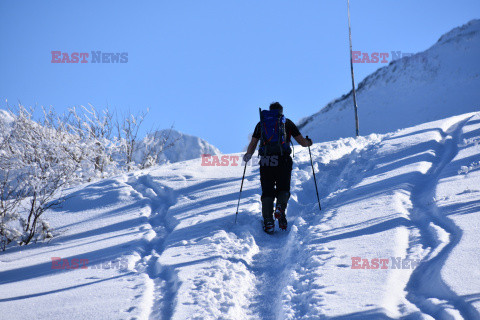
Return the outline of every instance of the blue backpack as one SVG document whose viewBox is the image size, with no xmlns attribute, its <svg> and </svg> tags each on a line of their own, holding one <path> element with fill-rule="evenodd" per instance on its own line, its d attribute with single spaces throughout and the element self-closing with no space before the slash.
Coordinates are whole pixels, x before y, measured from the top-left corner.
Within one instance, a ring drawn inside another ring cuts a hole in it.
<svg viewBox="0 0 480 320">
<path fill-rule="evenodd" d="M 272 155 L 281 155 L 290 153 L 290 148 L 287 142 L 287 138 L 285 126 L 286 120 L 285 116 L 278 109 L 270 110 L 262 110 L 259 108 L 260 114 L 261 135 L 259 151 L 259 155 L 265 156 Z"/>
</svg>

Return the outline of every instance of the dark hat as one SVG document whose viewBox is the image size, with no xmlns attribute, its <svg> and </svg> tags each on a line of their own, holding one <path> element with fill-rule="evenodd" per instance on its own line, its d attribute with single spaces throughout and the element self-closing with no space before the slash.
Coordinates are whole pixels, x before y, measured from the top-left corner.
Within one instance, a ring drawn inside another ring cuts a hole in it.
<svg viewBox="0 0 480 320">
<path fill-rule="evenodd" d="M 270 110 L 279 110 L 282 115 L 283 113 L 283 106 L 278 102 L 274 102 L 270 104 L 269 109 Z"/>
</svg>

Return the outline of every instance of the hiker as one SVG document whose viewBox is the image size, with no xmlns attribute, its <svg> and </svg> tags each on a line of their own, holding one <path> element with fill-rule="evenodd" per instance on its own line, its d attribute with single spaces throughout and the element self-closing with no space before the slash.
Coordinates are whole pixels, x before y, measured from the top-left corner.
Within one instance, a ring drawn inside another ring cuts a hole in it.
<svg viewBox="0 0 480 320">
<path fill-rule="evenodd" d="M 291 149 L 290 145 L 292 136 L 302 147 L 307 147 L 312 145 L 312 140 L 303 137 L 294 123 L 283 115 L 283 107 L 279 102 L 274 102 L 269 105 L 269 110 L 260 110 L 261 121 L 257 123 L 249 145 L 243 159 L 247 163 L 251 158 L 256 148 L 258 142 L 260 141 L 259 154 L 260 158 L 260 177 L 262 192 L 261 200 L 262 202 L 262 213 L 264 221 L 264 231 L 268 233 L 273 233 L 274 229 L 274 220 L 273 215 L 278 220 L 279 228 L 283 230 L 287 229 L 286 209 L 290 193 L 290 186 L 292 166 Z M 276 207 L 274 213 L 274 201 L 276 197 Z"/>
</svg>

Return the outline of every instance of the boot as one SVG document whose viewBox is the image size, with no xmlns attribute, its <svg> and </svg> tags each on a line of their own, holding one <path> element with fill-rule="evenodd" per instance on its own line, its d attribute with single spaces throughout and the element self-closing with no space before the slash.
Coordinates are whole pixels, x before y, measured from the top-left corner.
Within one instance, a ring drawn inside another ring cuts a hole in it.
<svg viewBox="0 0 480 320">
<path fill-rule="evenodd" d="M 273 233 L 274 231 L 273 207 L 273 203 L 274 199 L 270 197 L 264 197 L 266 198 L 262 198 L 262 213 L 264 221 L 264 231 L 268 233 Z"/>
<path fill-rule="evenodd" d="M 288 223 L 286 218 L 285 211 L 281 206 L 277 206 L 275 212 L 275 217 L 278 221 L 279 227 L 280 229 L 285 230 L 287 229 L 287 225 Z"/>
<path fill-rule="evenodd" d="M 286 209 L 290 193 L 286 191 L 280 191 L 277 196 L 277 202 L 275 212 L 275 218 L 278 220 L 279 228 L 286 231 L 288 224 L 286 217 Z"/>
</svg>

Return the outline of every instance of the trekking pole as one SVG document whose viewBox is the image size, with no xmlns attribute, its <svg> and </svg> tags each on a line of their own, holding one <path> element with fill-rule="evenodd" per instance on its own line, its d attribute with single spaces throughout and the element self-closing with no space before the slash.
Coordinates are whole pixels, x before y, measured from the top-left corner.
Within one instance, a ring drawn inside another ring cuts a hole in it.
<svg viewBox="0 0 480 320">
<path fill-rule="evenodd" d="M 246 171 L 247 166 L 247 162 L 246 161 L 244 168 L 242 179 L 241 186 L 240 190 L 239 195 L 237 206 L 236 214 L 235 219 L 235 225 L 237 221 L 237 219 L 239 206 L 240 202 L 241 194 L 242 192 L 244 179 Z"/>
<path fill-rule="evenodd" d="M 321 206 L 319 197 L 317 184 L 316 179 L 315 173 L 313 165 L 312 157 L 310 147 L 309 145 L 308 147 L 310 158 L 310 159 L 313 175 L 316 191 L 317 198 L 319 207 L 320 212 L 321 210 Z M 309 139 L 307 135 L 306 138 L 307 139 Z"/>
</svg>

